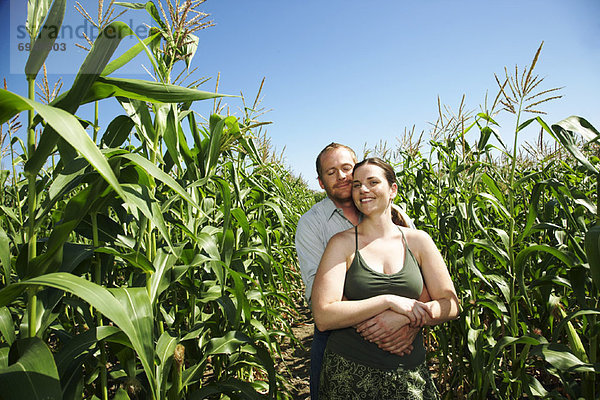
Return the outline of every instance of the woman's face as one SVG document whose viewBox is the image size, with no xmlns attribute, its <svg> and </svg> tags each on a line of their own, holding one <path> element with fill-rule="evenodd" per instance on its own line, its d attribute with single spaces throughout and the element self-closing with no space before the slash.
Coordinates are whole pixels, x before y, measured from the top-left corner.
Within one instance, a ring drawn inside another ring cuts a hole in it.
<svg viewBox="0 0 600 400">
<path fill-rule="evenodd" d="M 397 193 L 397 186 L 395 183 L 390 186 L 385 176 L 383 169 L 378 166 L 371 164 L 365 164 L 356 169 L 353 176 L 352 193 L 353 200 L 359 210 L 366 215 L 370 215 L 374 212 L 384 212 L 396 195 Z"/>
</svg>

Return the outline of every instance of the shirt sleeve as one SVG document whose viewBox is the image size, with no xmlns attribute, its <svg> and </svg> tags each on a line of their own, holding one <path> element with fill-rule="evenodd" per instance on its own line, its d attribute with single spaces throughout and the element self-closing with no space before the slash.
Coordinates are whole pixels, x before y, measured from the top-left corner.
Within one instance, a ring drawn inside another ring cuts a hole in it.
<svg viewBox="0 0 600 400">
<path fill-rule="evenodd" d="M 305 296 L 310 305 L 311 293 L 314 279 L 322 256 L 325 249 L 322 238 L 323 233 L 319 230 L 317 221 L 309 215 L 305 215 L 300 218 L 296 231 L 295 243 L 301 275 L 305 285 Z"/>
</svg>

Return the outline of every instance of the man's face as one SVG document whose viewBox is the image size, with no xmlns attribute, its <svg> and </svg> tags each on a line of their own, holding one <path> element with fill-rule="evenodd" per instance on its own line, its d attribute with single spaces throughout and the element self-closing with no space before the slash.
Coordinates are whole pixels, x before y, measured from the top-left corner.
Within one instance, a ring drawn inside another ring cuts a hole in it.
<svg viewBox="0 0 600 400">
<path fill-rule="evenodd" d="M 346 201 L 351 198 L 352 180 L 352 172 L 355 162 L 350 152 L 343 148 L 337 148 L 328 151 L 322 155 L 320 160 L 322 169 L 321 175 L 318 179 L 321 188 L 325 190 L 328 196 L 335 202 L 342 201 Z"/>
</svg>

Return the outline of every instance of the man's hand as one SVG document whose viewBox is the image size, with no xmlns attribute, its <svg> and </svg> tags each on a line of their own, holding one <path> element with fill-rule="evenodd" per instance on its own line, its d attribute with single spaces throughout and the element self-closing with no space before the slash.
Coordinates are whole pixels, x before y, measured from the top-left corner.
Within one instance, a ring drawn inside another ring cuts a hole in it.
<svg viewBox="0 0 600 400">
<path fill-rule="evenodd" d="M 393 334 L 388 337 L 382 339 L 375 342 L 382 350 L 401 356 L 409 354 L 412 352 L 413 348 L 412 344 L 416 336 L 421 329 L 417 327 L 412 327 L 409 325 L 405 325 Z"/>
<path fill-rule="evenodd" d="M 413 350 L 412 343 L 420 328 L 413 328 L 409 327 L 410 321 L 407 316 L 398 313 L 390 310 L 387 310 L 361 323 L 356 326 L 357 331 L 364 339 L 377 344 L 381 349 L 397 355 L 409 354 Z"/>
</svg>

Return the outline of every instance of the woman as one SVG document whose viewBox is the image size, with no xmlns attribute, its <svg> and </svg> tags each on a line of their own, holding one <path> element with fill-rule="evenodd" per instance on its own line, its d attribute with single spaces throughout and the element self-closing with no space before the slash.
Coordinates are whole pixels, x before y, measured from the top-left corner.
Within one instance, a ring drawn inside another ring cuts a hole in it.
<svg viewBox="0 0 600 400">
<path fill-rule="evenodd" d="M 374 316 L 390 310 L 402 315 L 404 323 L 416 327 L 438 324 L 457 317 L 459 309 L 458 299 L 447 268 L 431 237 L 426 232 L 395 226 L 391 219 L 391 205 L 398 188 L 393 167 L 377 158 L 369 158 L 355 165 L 353 175 L 352 198 L 364 217 L 358 226 L 333 236 L 328 244 L 317 271 L 312 292 L 312 303 L 314 319 L 319 330 L 333 330 L 327 344 L 321 377 L 319 399 L 437 399 L 439 396 L 430 376 L 425 361 L 425 351 L 421 334 L 415 338 L 411 354 L 399 355 L 380 349 L 376 342 L 364 340 L 354 327 Z M 430 300 L 426 302 L 418 300 L 422 294 L 425 282 Z"/>
</svg>

